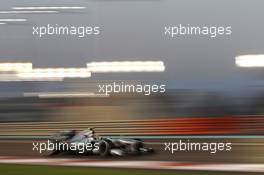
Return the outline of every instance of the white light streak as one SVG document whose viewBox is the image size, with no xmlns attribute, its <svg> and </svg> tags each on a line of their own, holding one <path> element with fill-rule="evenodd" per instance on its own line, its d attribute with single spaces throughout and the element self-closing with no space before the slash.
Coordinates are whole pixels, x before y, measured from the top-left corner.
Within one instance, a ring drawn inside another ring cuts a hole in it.
<svg viewBox="0 0 264 175">
<path fill-rule="evenodd" d="M 18 73 L 18 77 L 23 78 L 87 78 L 91 76 L 91 72 L 86 69 L 88 68 L 39 68 L 37 69 L 33 69 L 30 71 Z"/>
<path fill-rule="evenodd" d="M 264 55 L 260 55 L 261 54 L 257 55 L 244 55 L 238 56 L 235 58 L 235 62 L 237 66 L 242 67 L 264 67 Z"/>
<path fill-rule="evenodd" d="M 39 13 L 37 14 L 46 13 L 59 13 L 59 11 L 0 11 L 0 14 L 30 14 Z"/>
<path fill-rule="evenodd" d="M 32 63 L 0 63 L 0 72 L 9 72 L 7 71 L 21 72 L 28 71 L 32 69 Z"/>
<path fill-rule="evenodd" d="M 73 9 L 72 10 L 84 9 L 87 7 L 79 6 L 32 6 L 28 7 L 14 7 L 11 9 L 16 10 L 69 10 Z"/>
<path fill-rule="evenodd" d="M 161 72 L 165 71 L 165 66 L 163 62 L 161 61 L 123 61 L 119 62 L 95 62 L 87 63 L 87 68 L 92 72 L 98 73 L 115 72 Z"/>
<path fill-rule="evenodd" d="M 27 97 L 31 97 L 48 98 L 88 98 L 86 97 L 94 98 L 94 97 L 98 98 L 109 97 L 109 95 L 105 94 L 92 93 L 78 92 L 42 92 L 38 93 L 24 93 L 24 96 Z"/>
<path fill-rule="evenodd" d="M 0 19 L 0 22 L 23 22 L 27 21 L 27 19 Z"/>
</svg>

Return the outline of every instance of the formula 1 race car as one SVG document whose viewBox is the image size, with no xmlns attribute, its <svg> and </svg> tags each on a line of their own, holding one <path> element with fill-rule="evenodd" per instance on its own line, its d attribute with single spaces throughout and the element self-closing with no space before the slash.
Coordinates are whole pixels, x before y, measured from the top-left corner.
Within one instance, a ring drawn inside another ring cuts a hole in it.
<svg viewBox="0 0 264 175">
<path fill-rule="evenodd" d="M 153 153 L 154 149 L 145 147 L 143 141 L 136 139 L 123 139 L 121 138 L 115 139 L 108 137 L 102 137 L 96 138 L 94 130 L 91 128 L 87 128 L 89 129 L 79 132 L 73 130 L 69 131 L 63 131 L 59 132 L 54 135 L 49 139 L 53 145 L 53 150 L 51 155 L 58 154 L 64 152 L 72 152 L 82 154 L 91 154 L 103 156 L 108 156 L 113 155 L 117 156 L 134 155 L 139 155 Z"/>
</svg>

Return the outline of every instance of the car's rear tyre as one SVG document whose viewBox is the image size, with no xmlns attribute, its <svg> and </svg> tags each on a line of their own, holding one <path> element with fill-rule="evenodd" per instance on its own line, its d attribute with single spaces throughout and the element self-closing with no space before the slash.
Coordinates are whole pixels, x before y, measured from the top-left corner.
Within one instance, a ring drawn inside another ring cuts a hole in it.
<svg viewBox="0 0 264 175">
<path fill-rule="evenodd" d="M 140 148 L 144 146 L 143 145 L 141 142 L 136 142 L 132 144 L 131 145 L 131 153 L 134 154 L 139 154 L 140 152 Z"/>
<path fill-rule="evenodd" d="M 54 151 L 49 154 L 49 156 L 52 156 L 57 155 L 61 153 L 61 151 L 57 150 Z"/>
<path fill-rule="evenodd" d="M 109 143 L 109 142 L 105 140 L 101 140 L 99 143 L 99 152 L 100 156 L 109 156 L 110 154 L 111 147 L 111 143 Z"/>
</svg>

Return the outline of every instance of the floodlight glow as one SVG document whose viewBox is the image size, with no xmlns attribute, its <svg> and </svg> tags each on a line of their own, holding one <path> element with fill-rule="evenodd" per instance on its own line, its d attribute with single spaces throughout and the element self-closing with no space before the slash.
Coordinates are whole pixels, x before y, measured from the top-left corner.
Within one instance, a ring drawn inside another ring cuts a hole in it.
<svg viewBox="0 0 264 175">
<path fill-rule="evenodd" d="M 235 62 L 237 66 L 242 67 L 264 67 L 264 55 L 260 55 L 261 54 L 257 55 L 244 55 L 238 56 L 235 58 Z"/>
<path fill-rule="evenodd" d="M 21 72 L 28 71 L 32 69 L 32 63 L 0 63 L 0 72 L 9 72 L 7 71 Z"/>
<path fill-rule="evenodd" d="M 38 68 L 40 69 L 33 69 L 30 71 L 18 73 L 18 77 L 23 78 L 87 78 L 91 76 L 91 72 L 86 69 L 88 68 L 42 68 L 44 69 Z"/>
<path fill-rule="evenodd" d="M 0 14 L 30 14 L 39 13 L 37 14 L 46 13 L 60 13 L 57 11 L 0 11 Z"/>
<path fill-rule="evenodd" d="M 16 10 L 72 10 L 70 9 L 76 10 L 80 9 L 84 9 L 87 7 L 79 6 L 35 6 L 35 7 L 33 6 L 31 7 L 14 7 L 11 9 Z"/>
<path fill-rule="evenodd" d="M 92 72 L 97 72 L 101 73 L 108 72 L 162 72 L 165 70 L 165 66 L 163 62 L 161 61 L 122 61 L 120 62 L 95 62 L 87 63 L 87 68 Z"/>
<path fill-rule="evenodd" d="M 27 19 L 0 19 L 0 22 L 23 22 L 27 21 Z"/>
</svg>

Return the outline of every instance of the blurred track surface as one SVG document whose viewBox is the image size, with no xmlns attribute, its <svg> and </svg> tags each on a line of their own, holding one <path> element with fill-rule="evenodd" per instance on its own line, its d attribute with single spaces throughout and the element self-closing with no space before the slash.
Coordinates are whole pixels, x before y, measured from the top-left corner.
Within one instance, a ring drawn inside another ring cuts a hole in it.
<svg viewBox="0 0 264 175">
<path fill-rule="evenodd" d="M 183 137 L 182 141 L 199 142 L 201 143 L 206 142 L 232 142 L 232 151 L 220 151 L 214 154 L 209 152 L 193 151 L 188 151 L 176 152 L 173 154 L 167 151 L 164 151 L 165 148 L 164 143 L 167 142 L 178 142 L 180 139 L 159 139 L 145 140 L 147 146 L 154 148 L 156 153 L 152 155 L 133 156 L 123 157 L 114 157 L 102 158 L 96 155 L 76 155 L 63 153 L 54 157 L 59 158 L 72 158 L 76 159 L 83 158 L 90 158 L 102 160 L 102 159 L 119 160 L 149 160 L 170 161 L 174 161 L 201 162 L 234 163 L 264 163 L 264 139 L 184 139 Z M 33 156 L 37 158 L 43 157 L 47 157 L 49 153 L 47 152 L 41 154 L 37 151 L 33 151 L 33 141 L 36 142 L 36 140 L 0 140 L 0 156 Z M 48 140 L 38 140 L 38 142 L 45 142 Z"/>
<path fill-rule="evenodd" d="M 91 167 L 124 168 L 149 169 L 168 170 L 179 170 L 184 171 L 182 170 L 195 171 L 211 171 L 218 172 L 216 171 L 233 172 L 239 172 L 260 173 L 264 173 L 264 164 L 234 164 L 236 163 L 230 164 L 215 164 L 209 163 L 211 164 L 198 163 L 200 164 L 183 162 L 159 161 L 111 161 L 107 160 L 101 161 L 103 160 L 83 159 L 57 159 L 59 158 L 53 159 L 44 159 L 13 157 L 0 157 L 0 164 L 10 164 L 39 165 L 62 166 L 70 166 L 87 167 Z"/>
</svg>

